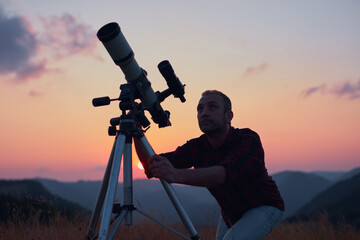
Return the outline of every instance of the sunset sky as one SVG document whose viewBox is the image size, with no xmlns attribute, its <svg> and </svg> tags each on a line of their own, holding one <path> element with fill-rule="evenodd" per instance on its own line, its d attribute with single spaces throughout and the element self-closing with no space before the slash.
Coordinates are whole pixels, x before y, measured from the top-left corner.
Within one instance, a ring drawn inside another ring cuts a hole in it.
<svg viewBox="0 0 360 240">
<path fill-rule="evenodd" d="M 186 102 L 182 103 L 171 96 L 162 103 L 163 108 L 170 111 L 172 126 L 160 129 L 153 123 L 145 135 L 157 153 L 173 150 L 190 139 L 201 135 L 196 118 L 196 106 L 202 92 L 207 89 L 221 90 L 232 99 L 234 113 L 233 126 L 240 128 L 248 127 L 259 133 L 264 147 L 266 165 L 270 174 L 286 170 L 312 171 L 316 170 L 337 171 L 347 171 L 360 165 L 360 0 L 270 1 L 214 1 L 210 0 L 184 1 L 114 1 L 87 1 L 0 0 L 0 179 L 17 179 L 41 177 L 66 181 L 89 180 L 101 180 L 110 154 L 114 138 L 107 135 L 108 120 L 121 114 L 117 102 L 102 108 L 94 108 L 91 103 L 93 97 L 109 96 L 114 99 L 119 96 L 119 85 L 126 83 L 123 73 L 114 63 L 95 34 L 104 25 L 110 22 L 117 22 L 135 53 L 135 57 L 140 66 L 146 70 L 154 91 L 163 91 L 168 87 L 157 69 L 157 64 L 166 59 L 170 61 L 177 75 L 185 85 Z M 138 158 L 134 153 L 134 178 L 144 178 L 142 171 L 137 168 Z"/>
</svg>

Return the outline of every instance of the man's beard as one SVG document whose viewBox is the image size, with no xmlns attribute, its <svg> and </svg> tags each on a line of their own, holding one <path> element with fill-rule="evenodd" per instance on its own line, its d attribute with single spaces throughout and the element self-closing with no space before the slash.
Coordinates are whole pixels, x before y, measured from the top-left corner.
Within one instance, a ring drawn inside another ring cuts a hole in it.
<svg viewBox="0 0 360 240">
<path fill-rule="evenodd" d="M 203 124 L 200 124 L 200 130 L 207 135 L 212 136 L 212 135 L 216 135 L 216 133 L 224 131 L 226 128 L 226 124 L 225 119 L 222 120 L 225 120 L 220 123 L 222 124 L 216 124 L 210 119 L 204 119 L 206 120 L 202 120 L 202 122 L 205 121 L 209 122 L 208 123 L 207 125 L 203 126 Z"/>
</svg>

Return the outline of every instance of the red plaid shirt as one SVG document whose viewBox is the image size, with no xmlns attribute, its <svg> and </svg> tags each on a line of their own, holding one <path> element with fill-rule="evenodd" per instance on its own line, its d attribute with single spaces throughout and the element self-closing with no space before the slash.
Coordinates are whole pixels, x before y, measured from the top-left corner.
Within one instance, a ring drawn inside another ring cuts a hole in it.
<svg viewBox="0 0 360 240">
<path fill-rule="evenodd" d="M 199 137 L 188 141 L 187 143 L 179 147 L 173 152 L 161 154 L 169 159 L 175 168 L 201 168 L 213 166 L 223 166 L 226 171 L 226 179 L 224 183 L 218 186 L 209 188 L 210 193 L 214 196 L 221 208 L 222 216 L 229 228 L 238 221 L 247 210 L 264 205 L 272 206 L 284 211 L 284 203 L 275 182 L 268 174 L 264 161 L 264 153 L 260 139 L 257 133 L 249 129 L 236 129 L 232 127 L 223 145 L 220 149 L 213 149 L 205 135 Z"/>
</svg>

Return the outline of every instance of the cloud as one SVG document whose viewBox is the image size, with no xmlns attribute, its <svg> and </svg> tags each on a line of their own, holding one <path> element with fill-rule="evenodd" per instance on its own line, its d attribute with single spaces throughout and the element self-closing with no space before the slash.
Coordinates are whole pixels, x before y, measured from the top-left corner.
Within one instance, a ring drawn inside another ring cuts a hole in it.
<svg viewBox="0 0 360 240">
<path fill-rule="evenodd" d="M 92 171 L 96 171 L 94 172 L 101 171 L 102 172 L 106 170 L 106 166 L 99 166 L 95 167 L 89 170 Z"/>
<path fill-rule="evenodd" d="M 61 59 L 73 55 L 78 54 L 89 55 L 93 55 L 96 47 L 96 35 L 94 30 L 89 26 L 78 22 L 72 15 L 68 14 L 64 14 L 63 16 L 53 16 L 48 18 L 40 17 L 41 21 L 45 29 L 45 31 L 40 34 L 39 41 L 47 49 L 52 51 L 48 52 L 56 59 Z"/>
<path fill-rule="evenodd" d="M 45 95 L 43 93 L 35 90 L 30 90 L 28 94 L 29 94 L 29 96 L 33 97 L 37 97 Z"/>
<path fill-rule="evenodd" d="M 326 89 L 328 87 L 324 84 L 321 85 L 312 87 L 311 87 L 303 91 L 302 94 L 303 97 L 308 97 L 313 94 L 317 92 L 324 92 Z"/>
<path fill-rule="evenodd" d="M 350 99 L 356 99 L 360 98 L 360 79 L 356 82 L 352 83 L 348 81 L 339 84 L 334 86 L 331 90 L 332 93 L 338 96 L 344 96 Z"/>
<path fill-rule="evenodd" d="M 257 66 L 253 66 L 249 67 L 244 71 L 243 76 L 244 77 L 248 77 L 253 75 L 262 73 L 268 68 L 268 64 L 267 63 L 263 63 Z"/>
<path fill-rule="evenodd" d="M 1 33 L 0 44 L 0 74 L 9 74 L 15 72 L 27 71 L 32 72 L 36 70 L 34 69 L 39 69 L 39 65 L 36 66 L 35 64 L 31 63 L 31 59 L 36 53 L 38 47 L 38 43 L 36 39 L 35 35 L 31 30 L 28 23 L 27 23 L 26 19 L 18 17 L 7 17 L 4 12 L 0 6 L 0 29 Z"/>
<path fill-rule="evenodd" d="M 353 82 L 347 81 L 335 84 L 331 86 L 329 86 L 326 84 L 322 84 L 317 86 L 311 87 L 302 91 L 301 96 L 305 98 L 309 97 L 314 94 L 319 93 L 329 95 L 333 95 L 338 97 L 342 97 L 350 99 L 360 99 L 360 80 Z"/>
<path fill-rule="evenodd" d="M 23 83 L 27 81 L 37 79 L 46 73 L 53 72 L 58 73 L 63 71 L 59 69 L 51 69 L 50 64 L 55 61 L 70 57 L 74 55 L 88 55 L 98 58 L 95 54 L 96 44 L 96 35 L 94 30 L 89 26 L 78 22 L 76 18 L 69 14 L 64 14 L 63 16 L 39 17 L 43 28 L 36 31 L 28 19 L 24 17 L 14 16 L 7 16 L 0 5 L 0 29 L 1 33 L 0 44 L 0 75 L 7 75 L 11 76 L 11 80 L 16 83 Z"/>
<path fill-rule="evenodd" d="M 40 168 L 36 169 L 36 172 L 39 173 L 45 173 L 49 172 L 49 169 L 47 168 Z"/>
</svg>

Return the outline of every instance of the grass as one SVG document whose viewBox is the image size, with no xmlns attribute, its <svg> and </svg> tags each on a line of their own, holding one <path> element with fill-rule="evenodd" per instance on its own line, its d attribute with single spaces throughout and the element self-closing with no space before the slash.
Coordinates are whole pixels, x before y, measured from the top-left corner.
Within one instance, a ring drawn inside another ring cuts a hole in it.
<svg viewBox="0 0 360 240">
<path fill-rule="evenodd" d="M 69 219 L 59 214 L 51 218 L 48 223 L 41 224 L 37 215 L 31 217 L 25 220 L 16 219 L 0 224 L 0 240 L 10 239 L 29 240 L 49 240 L 53 239 L 58 240 L 72 240 L 85 239 L 89 218 L 80 217 Z M 324 239 L 329 240 L 356 240 L 360 239 L 360 230 L 345 224 L 334 224 L 330 222 L 325 213 L 321 218 L 314 221 L 283 222 L 276 227 L 271 234 L 267 236 L 265 240 L 280 240 L 284 239 L 299 240 L 320 240 Z M 122 225 L 120 226 L 114 239 L 154 240 L 165 239 L 183 239 L 168 230 L 155 223 L 147 221 L 144 221 L 130 227 Z M 199 227 L 197 230 L 202 240 L 215 240 L 216 227 Z M 172 225 L 176 230 L 185 233 L 182 225 Z"/>
<path fill-rule="evenodd" d="M 335 224 L 329 221 L 326 214 L 322 214 L 318 220 L 305 221 L 287 222 L 283 222 L 274 229 L 271 234 L 266 237 L 265 240 L 286 240 L 290 239 L 299 240 L 350 240 L 360 240 L 360 229 L 357 229 L 353 226 L 342 223 Z"/>
</svg>

